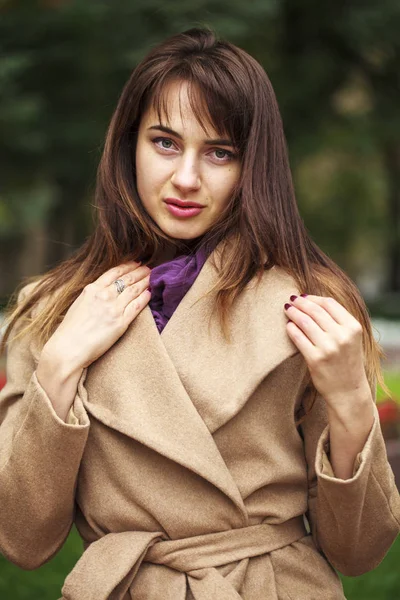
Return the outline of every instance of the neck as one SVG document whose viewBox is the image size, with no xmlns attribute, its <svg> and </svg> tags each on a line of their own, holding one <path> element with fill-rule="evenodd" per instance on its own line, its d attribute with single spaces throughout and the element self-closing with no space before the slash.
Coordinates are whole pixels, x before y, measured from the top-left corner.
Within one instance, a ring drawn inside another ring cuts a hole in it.
<svg viewBox="0 0 400 600">
<path fill-rule="evenodd" d="M 192 253 L 194 251 L 200 240 L 200 237 L 192 239 L 186 240 L 180 240 L 180 246 L 170 245 L 161 248 L 149 266 L 152 268 L 161 264 L 168 261 L 172 260 L 178 256 Z"/>
<path fill-rule="evenodd" d="M 168 248 L 170 249 L 165 249 L 161 252 L 159 252 L 149 266 L 153 268 L 168 261 L 173 259 L 176 255 L 176 248 Z"/>
</svg>

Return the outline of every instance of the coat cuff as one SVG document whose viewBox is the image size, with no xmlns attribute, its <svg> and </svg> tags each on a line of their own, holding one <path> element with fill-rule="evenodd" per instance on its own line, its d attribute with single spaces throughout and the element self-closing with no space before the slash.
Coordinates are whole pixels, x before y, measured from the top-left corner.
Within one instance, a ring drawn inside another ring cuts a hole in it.
<svg viewBox="0 0 400 600">
<path fill-rule="evenodd" d="M 44 407 L 47 413 L 50 413 L 50 417 L 63 427 L 80 429 L 89 427 L 90 421 L 81 399 L 78 394 L 76 395 L 66 419 L 66 421 L 62 420 L 55 411 L 52 403 L 46 392 L 39 382 L 35 371 L 32 376 L 31 383 L 35 391 L 35 395 Z M 86 373 L 81 376 L 81 380 L 85 377 Z"/>
<path fill-rule="evenodd" d="M 329 440 L 330 428 L 329 423 L 325 428 L 322 433 L 318 442 L 316 456 L 315 469 L 318 477 L 329 481 L 333 480 L 342 483 L 349 484 L 359 477 L 362 477 L 363 472 L 371 462 L 372 458 L 371 454 L 372 452 L 373 441 L 376 436 L 381 436 L 380 424 L 379 419 L 379 414 L 376 405 L 374 405 L 374 421 L 367 439 L 362 449 L 357 455 L 354 462 L 352 477 L 347 479 L 342 479 L 335 476 L 329 457 L 330 445 Z"/>
</svg>

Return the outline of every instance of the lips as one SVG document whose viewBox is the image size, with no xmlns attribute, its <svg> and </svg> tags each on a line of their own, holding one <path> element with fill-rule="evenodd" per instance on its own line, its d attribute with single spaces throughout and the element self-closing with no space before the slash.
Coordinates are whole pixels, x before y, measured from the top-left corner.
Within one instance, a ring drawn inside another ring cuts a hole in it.
<svg viewBox="0 0 400 600">
<path fill-rule="evenodd" d="M 164 201 L 168 204 L 172 204 L 182 208 L 203 208 L 204 206 L 198 203 L 190 201 L 185 201 L 175 198 L 166 198 Z"/>
<path fill-rule="evenodd" d="M 190 218 L 195 217 L 201 213 L 204 208 L 204 206 L 198 204 L 193 202 L 184 202 L 178 199 L 169 199 L 171 198 L 165 200 L 166 208 L 171 215 L 175 218 L 182 219 L 186 219 Z"/>
</svg>

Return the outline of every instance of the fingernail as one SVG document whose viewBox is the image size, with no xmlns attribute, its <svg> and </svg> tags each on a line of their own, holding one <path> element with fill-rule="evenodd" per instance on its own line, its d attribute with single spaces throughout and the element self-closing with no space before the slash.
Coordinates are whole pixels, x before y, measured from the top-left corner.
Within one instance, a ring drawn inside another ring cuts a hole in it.
<svg viewBox="0 0 400 600">
<path fill-rule="evenodd" d="M 298 297 L 296 295 L 292 295 L 291 297 L 290 295 L 290 299 L 292 302 Z"/>
<path fill-rule="evenodd" d="M 150 285 L 147 289 L 147 292 L 148 290 L 151 294 L 151 289 Z"/>
<path fill-rule="evenodd" d="M 284 305 L 285 310 L 286 310 L 292 306 L 291 304 L 287 303 Z"/>
<path fill-rule="evenodd" d="M 301 297 L 306 297 L 309 295 L 307 294 L 300 294 Z"/>
</svg>

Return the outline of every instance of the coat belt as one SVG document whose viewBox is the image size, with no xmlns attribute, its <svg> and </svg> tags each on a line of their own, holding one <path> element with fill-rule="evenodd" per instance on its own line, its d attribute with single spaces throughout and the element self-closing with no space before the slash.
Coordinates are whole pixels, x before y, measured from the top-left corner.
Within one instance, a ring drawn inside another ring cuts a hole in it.
<svg viewBox="0 0 400 600">
<path fill-rule="evenodd" d="M 235 529 L 174 540 L 166 540 L 163 532 L 133 532 L 111 533 L 104 536 L 90 545 L 67 578 L 62 590 L 63 596 L 61 600 L 123 600 L 126 596 L 142 563 L 165 566 L 187 575 L 192 594 L 195 600 L 209 600 L 213 598 L 220 600 L 238 600 L 240 596 L 228 579 L 223 577 L 215 567 L 268 553 L 295 542 L 307 534 L 302 515 L 280 524 L 264 523 Z M 163 590 L 160 588 L 159 597 L 163 597 Z"/>
</svg>

